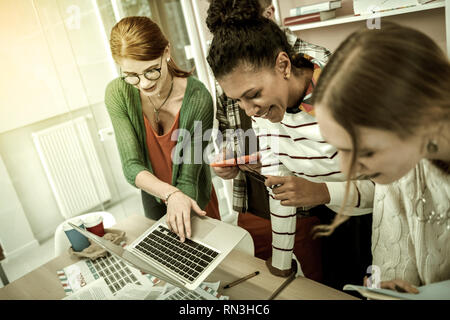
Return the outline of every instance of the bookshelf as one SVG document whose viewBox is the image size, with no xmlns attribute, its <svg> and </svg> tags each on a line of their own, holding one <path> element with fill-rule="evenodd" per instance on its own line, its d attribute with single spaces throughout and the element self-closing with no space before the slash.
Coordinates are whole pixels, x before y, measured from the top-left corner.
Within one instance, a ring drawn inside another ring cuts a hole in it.
<svg viewBox="0 0 450 320">
<path fill-rule="evenodd" d="M 302 24 L 298 25 L 290 26 L 290 29 L 295 32 L 295 31 L 311 29 L 324 27 L 366 20 L 375 18 L 380 17 L 384 17 L 404 14 L 422 11 L 445 7 L 448 0 L 440 0 L 437 1 L 421 5 L 399 9 L 382 12 L 371 15 L 362 15 L 358 16 L 352 15 L 343 16 L 328 20 L 324 21 Z"/>
</svg>

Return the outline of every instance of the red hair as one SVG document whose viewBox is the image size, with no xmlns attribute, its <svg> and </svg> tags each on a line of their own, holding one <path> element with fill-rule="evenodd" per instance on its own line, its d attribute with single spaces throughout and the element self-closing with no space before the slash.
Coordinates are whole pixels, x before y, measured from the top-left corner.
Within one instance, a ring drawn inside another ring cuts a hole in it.
<svg viewBox="0 0 450 320">
<path fill-rule="evenodd" d="M 167 39 L 162 32 L 158 25 L 149 18 L 141 16 L 136 16 L 132 17 L 127 17 L 122 19 L 112 28 L 110 38 L 110 47 L 113 58 L 119 64 L 122 58 L 127 58 L 142 61 L 154 60 L 162 56 L 169 43 Z M 191 75 L 193 70 L 189 72 L 180 69 L 171 58 L 168 62 L 168 69 L 172 76 L 183 77 L 187 77 Z"/>
</svg>

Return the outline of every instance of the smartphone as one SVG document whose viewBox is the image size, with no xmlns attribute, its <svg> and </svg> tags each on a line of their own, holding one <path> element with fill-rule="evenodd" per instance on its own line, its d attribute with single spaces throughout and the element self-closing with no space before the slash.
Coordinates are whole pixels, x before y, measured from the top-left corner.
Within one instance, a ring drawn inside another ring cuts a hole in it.
<svg viewBox="0 0 450 320">
<path fill-rule="evenodd" d="M 258 154 L 253 154 L 251 155 L 247 155 L 237 158 L 226 159 L 224 160 L 215 162 L 210 164 L 211 167 L 229 167 L 238 166 L 239 164 L 243 164 L 256 163 L 258 159 Z"/>
</svg>

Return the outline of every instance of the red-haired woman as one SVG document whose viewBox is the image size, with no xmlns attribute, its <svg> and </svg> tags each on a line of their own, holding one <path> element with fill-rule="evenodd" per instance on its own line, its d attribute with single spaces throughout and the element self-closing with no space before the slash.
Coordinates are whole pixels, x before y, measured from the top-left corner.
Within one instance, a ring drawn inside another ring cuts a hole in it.
<svg viewBox="0 0 450 320">
<path fill-rule="evenodd" d="M 201 130 L 202 133 L 213 127 L 213 101 L 205 86 L 188 72 L 179 69 L 171 57 L 169 43 L 156 23 L 146 17 L 127 17 L 118 22 L 111 31 L 110 44 L 112 56 L 121 69 L 121 76 L 107 85 L 105 96 L 105 103 L 113 125 L 125 177 L 130 184 L 142 190 L 142 197 L 145 215 L 154 220 L 161 218 L 167 211 L 167 221 L 170 228 L 180 236 L 181 241 L 191 236 L 190 219 L 191 210 L 198 214 L 220 219 L 217 199 L 212 186 L 209 166 L 201 160 L 207 141 L 195 141 L 194 130 Z M 198 158 L 199 148 L 194 148 L 194 144 L 201 144 L 201 154 Z"/>
</svg>

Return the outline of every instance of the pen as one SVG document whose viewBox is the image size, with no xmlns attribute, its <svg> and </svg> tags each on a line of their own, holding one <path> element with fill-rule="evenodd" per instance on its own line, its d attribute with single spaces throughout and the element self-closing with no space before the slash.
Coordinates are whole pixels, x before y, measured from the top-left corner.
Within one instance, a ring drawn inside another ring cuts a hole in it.
<svg viewBox="0 0 450 320">
<path fill-rule="evenodd" d="M 286 286 L 296 278 L 296 272 L 293 272 L 280 286 L 269 298 L 268 300 L 273 300 Z"/>
<path fill-rule="evenodd" d="M 260 272 L 258 271 L 256 271 L 246 276 L 228 284 L 224 286 L 224 289 L 226 289 L 234 286 L 238 284 L 255 276 L 259 274 Z"/>
</svg>

